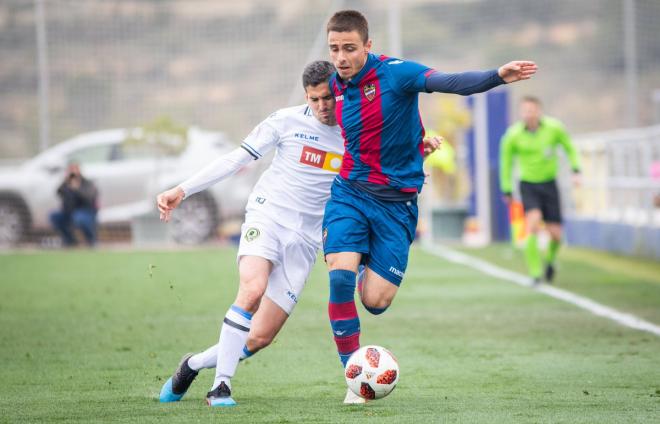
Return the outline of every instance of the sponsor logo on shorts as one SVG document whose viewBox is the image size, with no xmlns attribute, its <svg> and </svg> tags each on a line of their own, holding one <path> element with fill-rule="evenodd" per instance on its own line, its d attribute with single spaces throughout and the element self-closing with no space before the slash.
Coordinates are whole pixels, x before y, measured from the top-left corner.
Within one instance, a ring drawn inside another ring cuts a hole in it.
<svg viewBox="0 0 660 424">
<path fill-rule="evenodd" d="M 254 227 L 250 227 L 246 232 L 244 237 L 246 241 L 250 242 L 254 240 L 260 236 L 260 230 Z"/>
<path fill-rule="evenodd" d="M 337 154 L 317 149 L 307 146 L 303 147 L 300 159 L 301 163 L 322 169 L 333 172 L 338 173 L 341 167 L 342 161 L 342 156 Z"/>
<path fill-rule="evenodd" d="M 288 297 L 296 303 L 298 302 L 297 296 L 292 292 L 289 289 L 286 294 L 287 294 Z"/>
<path fill-rule="evenodd" d="M 402 278 L 404 277 L 404 272 L 403 272 L 392 266 L 389 269 L 390 272 Z"/>
<path fill-rule="evenodd" d="M 323 245 L 325 245 L 328 233 L 328 229 L 326 228 L 324 228 L 322 234 L 322 241 Z"/>
<path fill-rule="evenodd" d="M 257 197 L 256 196 L 255 201 L 260 204 L 264 204 L 266 200 L 266 198 L 262 197 Z"/>
</svg>

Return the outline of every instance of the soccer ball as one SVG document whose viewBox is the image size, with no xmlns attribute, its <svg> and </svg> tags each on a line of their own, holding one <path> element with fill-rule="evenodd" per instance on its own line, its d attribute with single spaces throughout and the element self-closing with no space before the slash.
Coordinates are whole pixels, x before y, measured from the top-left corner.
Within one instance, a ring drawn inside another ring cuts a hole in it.
<svg viewBox="0 0 660 424">
<path fill-rule="evenodd" d="M 346 365 L 345 372 L 346 381 L 350 389 L 357 395 L 366 399 L 379 399 L 388 395 L 395 387 L 399 378 L 399 367 L 396 358 L 386 349 L 382 347 L 373 345 L 369 345 L 361 348 L 352 354 Z"/>
</svg>

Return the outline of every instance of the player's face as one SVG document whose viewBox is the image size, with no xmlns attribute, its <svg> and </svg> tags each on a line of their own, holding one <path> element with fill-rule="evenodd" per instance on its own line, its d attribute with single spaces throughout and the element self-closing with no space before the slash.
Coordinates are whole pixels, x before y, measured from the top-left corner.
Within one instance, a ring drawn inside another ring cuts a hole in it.
<svg viewBox="0 0 660 424">
<path fill-rule="evenodd" d="M 367 60 L 368 54 L 371 48 L 371 39 L 365 45 L 360 35 L 356 30 L 348 32 L 342 32 L 330 31 L 328 34 L 328 42 L 331 59 L 340 77 L 345 80 L 349 80 L 354 76 L 359 73 L 364 66 Z"/>
<path fill-rule="evenodd" d="M 537 129 L 542 113 L 540 105 L 535 102 L 527 101 L 521 102 L 520 111 L 521 118 L 527 127 L 531 129 Z"/>
<path fill-rule="evenodd" d="M 314 115 L 321 123 L 332 126 L 336 125 L 335 106 L 335 96 L 331 93 L 328 82 L 325 82 L 315 86 L 308 86 L 305 88 L 306 92 L 306 100 Z"/>
</svg>

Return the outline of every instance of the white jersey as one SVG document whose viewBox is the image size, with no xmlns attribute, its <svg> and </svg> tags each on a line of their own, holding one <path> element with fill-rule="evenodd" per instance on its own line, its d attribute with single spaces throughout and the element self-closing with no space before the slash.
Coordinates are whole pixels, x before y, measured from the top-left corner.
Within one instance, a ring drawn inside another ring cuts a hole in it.
<svg viewBox="0 0 660 424">
<path fill-rule="evenodd" d="M 309 106 L 302 105 L 279 110 L 260 123 L 248 136 L 241 145 L 254 159 L 258 159 L 274 148 L 277 150 L 270 166 L 262 175 L 251 193 L 246 208 L 248 213 L 252 211 L 266 215 L 282 226 L 293 230 L 319 247 L 321 243 L 322 222 L 325 206 L 330 196 L 330 189 L 333 181 L 341 167 L 344 145 L 339 125 L 331 126 L 323 124 L 315 118 Z"/>
</svg>

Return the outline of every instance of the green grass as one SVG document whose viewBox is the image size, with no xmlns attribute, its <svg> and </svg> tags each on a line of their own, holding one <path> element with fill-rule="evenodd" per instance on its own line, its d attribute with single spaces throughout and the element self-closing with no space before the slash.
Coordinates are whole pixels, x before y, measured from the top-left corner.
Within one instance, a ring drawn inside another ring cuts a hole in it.
<svg viewBox="0 0 660 424">
<path fill-rule="evenodd" d="M 660 325 L 660 262 L 651 260 L 627 257 L 580 248 L 562 247 L 557 258 L 557 272 L 555 285 L 618 309 L 629 312 Z M 482 249 L 460 249 L 464 252 L 483 259 L 502 267 L 526 274 L 526 267 L 522 250 L 513 248 L 510 244 L 495 244 Z"/>
<path fill-rule="evenodd" d="M 363 342 L 387 346 L 397 355 L 401 368 L 400 384 L 390 397 L 364 406 L 342 406 L 345 387 L 326 316 L 327 278 L 320 260 L 297 309 L 273 345 L 241 365 L 233 382 L 238 407 L 229 410 L 207 408 L 202 400 L 212 381 L 212 371 L 203 372 L 181 403 L 160 405 L 156 399 L 161 386 L 185 352 L 200 350 L 217 341 L 220 320 L 237 290 L 234 249 L 208 249 L 195 251 L 163 252 L 54 252 L 0 256 L 0 370 L 0 422 L 113 422 L 378 423 L 477 422 L 500 423 L 656 423 L 660 416 L 660 337 L 630 329 L 525 288 L 492 279 L 468 268 L 454 265 L 414 249 L 405 281 L 390 311 L 379 317 L 367 316 L 361 308 Z M 568 252 L 562 252 L 560 285 L 612 304 L 660 324 L 660 284 L 621 269 L 620 273 L 585 260 L 572 260 Z M 506 248 L 497 247 L 484 255 L 498 255 Z"/>
</svg>

